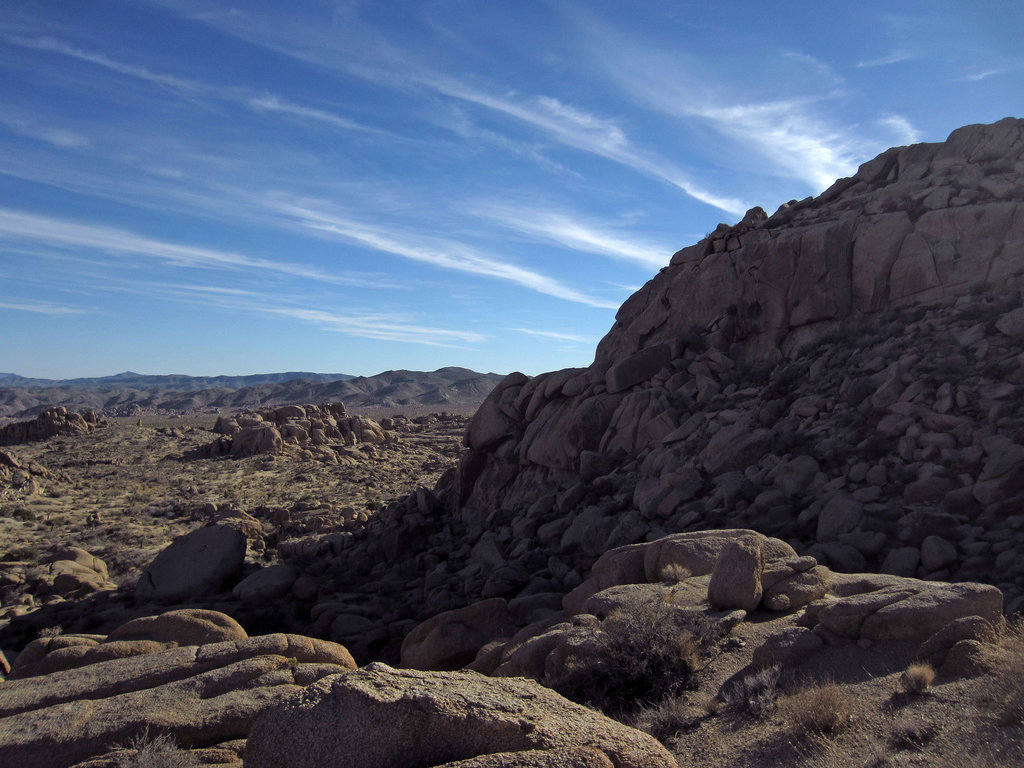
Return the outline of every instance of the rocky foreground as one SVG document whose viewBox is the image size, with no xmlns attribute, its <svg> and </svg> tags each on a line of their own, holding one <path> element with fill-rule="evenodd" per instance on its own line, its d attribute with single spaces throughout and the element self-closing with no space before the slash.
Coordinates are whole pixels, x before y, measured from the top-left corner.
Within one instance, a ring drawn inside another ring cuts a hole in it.
<svg viewBox="0 0 1024 768">
<path fill-rule="evenodd" d="M 92 634 L 73 624 L 20 650 L 0 691 L 0 759 L 35 766 L 108 766 L 143 761 L 149 745 L 124 742 L 147 721 L 205 764 L 411 766 L 923 765 L 1018 765 L 1024 758 L 1024 630 L 1004 616 L 1024 609 L 1024 358 L 1024 120 L 956 130 L 945 143 L 890 149 L 818 197 L 788 204 L 771 216 L 758 209 L 674 256 L 670 265 L 624 304 L 590 367 L 504 379 L 465 428 L 465 455 L 438 483 L 361 520 L 336 514 L 328 530 L 271 528 L 242 510 L 232 508 L 170 545 L 130 587 L 82 589 L 94 609 Z M 326 420 L 303 411 L 222 424 L 224 437 L 249 444 L 244 432 L 315 444 Z M 160 618 L 113 626 L 130 600 L 146 607 L 189 605 L 165 634 L 153 630 Z M 227 614 L 279 622 L 275 633 L 249 639 Z M 65 550 L 58 560 L 102 570 L 89 553 Z M 5 636 L 30 625 L 46 610 L 14 619 Z M 216 630 L 198 638 L 177 628 L 197 621 Z"/>
</svg>

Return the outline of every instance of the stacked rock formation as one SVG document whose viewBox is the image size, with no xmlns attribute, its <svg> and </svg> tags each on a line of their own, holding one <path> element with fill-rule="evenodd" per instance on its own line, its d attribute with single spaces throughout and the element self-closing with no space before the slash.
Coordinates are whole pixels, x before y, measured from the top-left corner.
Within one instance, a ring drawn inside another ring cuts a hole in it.
<svg viewBox="0 0 1024 768">
<path fill-rule="evenodd" d="M 0 489 L 9 489 L 20 495 L 29 496 L 40 492 L 42 482 L 54 479 L 54 475 L 46 468 L 33 462 L 25 462 L 13 453 L 6 451 L 0 451 Z"/>
<path fill-rule="evenodd" d="M 358 451 L 347 450 L 357 445 L 370 446 L 386 443 L 390 439 L 388 433 L 376 422 L 364 416 L 349 416 L 342 402 L 323 405 L 283 406 L 274 409 L 218 418 L 213 431 L 226 437 L 214 445 L 214 453 L 227 453 L 236 457 L 280 453 L 291 447 L 307 450 L 319 459 L 335 463 L 341 460 L 351 463 L 359 459 Z"/>
<path fill-rule="evenodd" d="M 74 435 L 88 433 L 102 422 L 96 414 L 90 411 L 81 413 L 69 412 L 63 405 L 42 411 L 35 419 L 7 424 L 0 429 L 0 445 L 11 445 L 42 440 L 59 435 Z"/>
</svg>

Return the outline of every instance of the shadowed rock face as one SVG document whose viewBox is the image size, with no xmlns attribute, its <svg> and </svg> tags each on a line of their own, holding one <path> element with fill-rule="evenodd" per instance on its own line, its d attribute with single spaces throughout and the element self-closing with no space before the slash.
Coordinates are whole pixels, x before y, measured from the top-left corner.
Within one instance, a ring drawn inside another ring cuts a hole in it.
<svg viewBox="0 0 1024 768">
<path fill-rule="evenodd" d="M 993 410 L 1002 397 L 1013 398 L 1019 384 L 1020 276 L 1024 271 L 1024 120 L 1007 119 L 993 125 L 959 128 L 945 142 L 890 149 L 816 198 L 784 205 L 771 218 L 755 208 L 736 227 L 722 225 L 704 240 L 675 254 L 670 264 L 623 305 L 589 368 L 505 378 L 470 422 L 460 474 L 445 491 L 472 529 L 502 509 L 514 529 L 521 513 L 531 509 L 534 528 L 567 564 L 584 570 L 602 551 L 656 533 L 719 527 L 751 527 L 803 542 L 819 559 L 840 570 L 991 580 L 1016 595 L 1024 561 L 1005 554 L 999 575 L 976 559 L 997 542 L 979 540 L 980 528 L 1013 514 L 1006 505 L 1022 491 L 1006 468 L 1018 457 L 1016 406 Z M 534 504 L 552 494 L 551 515 L 538 516 Z M 1024 540 L 1008 547 L 1023 553 Z"/>
</svg>

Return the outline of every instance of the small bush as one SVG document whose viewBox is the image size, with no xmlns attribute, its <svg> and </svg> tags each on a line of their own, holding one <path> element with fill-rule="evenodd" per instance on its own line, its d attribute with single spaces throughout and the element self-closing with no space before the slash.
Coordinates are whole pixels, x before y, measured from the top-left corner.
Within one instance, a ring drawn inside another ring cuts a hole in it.
<svg viewBox="0 0 1024 768">
<path fill-rule="evenodd" d="M 916 663 L 908 667 L 900 678 L 900 682 L 901 686 L 906 693 L 915 694 L 920 694 L 924 692 L 931 686 L 934 681 L 936 673 L 930 664 L 924 663 Z"/>
<path fill-rule="evenodd" d="M 778 700 L 778 713 L 784 722 L 792 729 L 811 734 L 833 734 L 851 725 L 856 718 L 857 709 L 855 700 L 845 688 L 837 684 L 828 682 L 809 687 Z"/>
<path fill-rule="evenodd" d="M 201 764 L 197 757 L 187 750 L 179 748 L 169 734 L 164 733 L 152 738 L 147 730 L 131 741 L 125 751 L 117 757 L 117 768 L 201 768 Z"/>
<path fill-rule="evenodd" d="M 670 563 L 662 568 L 659 575 L 662 582 L 670 584 L 675 584 L 683 581 L 687 579 L 693 574 L 686 568 L 677 563 Z"/>
<path fill-rule="evenodd" d="M 662 742 L 667 743 L 681 732 L 689 729 L 698 718 L 698 713 L 687 702 L 685 696 L 669 696 L 656 705 L 644 707 L 628 719 L 627 724 L 645 732 Z"/>
<path fill-rule="evenodd" d="M 586 654 L 572 659 L 561 672 L 547 681 L 550 686 L 569 699 L 595 707 L 610 715 L 624 715 L 695 686 L 693 674 L 698 667 L 701 652 L 710 646 L 717 635 L 714 623 L 699 612 L 676 608 L 664 601 L 643 602 L 612 613 L 602 623 L 595 645 Z"/>
<path fill-rule="evenodd" d="M 719 711 L 744 713 L 757 717 L 763 717 L 770 714 L 775 710 L 780 689 L 781 668 L 776 664 L 740 678 L 721 692 Z"/>
<path fill-rule="evenodd" d="M 986 689 L 984 704 L 999 723 L 1005 725 L 1013 723 L 1024 724 L 1024 620 L 1018 620 L 1009 624 L 997 639 L 991 662 L 994 674 L 992 685 Z"/>
</svg>

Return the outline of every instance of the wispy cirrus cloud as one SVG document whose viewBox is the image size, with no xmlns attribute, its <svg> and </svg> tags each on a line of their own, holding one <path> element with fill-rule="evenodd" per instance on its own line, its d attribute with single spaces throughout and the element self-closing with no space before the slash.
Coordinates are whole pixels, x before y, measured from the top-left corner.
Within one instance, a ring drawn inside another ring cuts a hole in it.
<svg viewBox="0 0 1024 768">
<path fill-rule="evenodd" d="M 410 319 L 402 316 L 372 313 L 368 314 L 344 314 L 314 309 L 290 307 L 263 307 L 259 311 L 312 323 L 324 330 L 372 339 L 401 342 L 406 342 L 439 347 L 451 347 L 484 342 L 488 339 L 487 335 L 470 331 L 449 329 L 419 325 Z"/>
<path fill-rule="evenodd" d="M 7 238 L 65 248 L 87 248 L 115 254 L 147 257 L 175 267 L 259 271 L 344 285 L 367 286 L 367 279 L 360 277 L 353 278 L 342 274 L 336 274 L 298 263 L 278 261 L 236 253 L 153 239 L 114 227 L 86 224 L 9 209 L 0 209 L 0 239 Z"/>
<path fill-rule="evenodd" d="M 283 299 L 280 291 L 275 293 L 192 283 L 167 283 L 142 280 L 129 280 L 113 277 L 97 282 L 95 289 L 123 294 L 128 293 L 169 302 L 206 306 L 241 314 L 255 314 L 299 321 L 314 326 L 320 330 L 375 340 L 400 342 L 437 347 L 461 348 L 465 345 L 482 343 L 491 337 L 485 334 L 461 329 L 452 329 L 423 324 L 411 315 L 400 313 L 357 311 L 344 312 L 307 306 L 299 306 L 296 301 Z"/>
<path fill-rule="evenodd" d="M 846 135 L 839 129 L 825 125 L 810 112 L 808 104 L 818 99 L 797 98 L 785 100 L 719 106 L 708 104 L 684 109 L 685 115 L 710 122 L 716 130 L 757 151 L 788 171 L 793 177 L 802 179 L 815 188 L 824 189 L 839 177 L 849 175 L 856 167 L 863 145 L 856 137 Z"/>
<path fill-rule="evenodd" d="M 532 336 L 572 342 L 583 344 L 591 344 L 596 341 L 593 337 L 576 334 L 572 334 L 560 332 L 539 330 L 517 327 L 508 329 L 510 330 Z"/>
<path fill-rule="evenodd" d="M 658 268 L 665 265 L 672 253 L 672 249 L 647 242 L 643 236 L 617 232 L 567 213 L 557 212 L 547 208 L 532 208 L 493 203 L 469 206 L 467 210 L 473 214 L 498 223 L 509 229 L 529 237 L 550 241 L 583 253 L 597 254 L 650 267 Z"/>
<path fill-rule="evenodd" d="M 0 116 L 0 125 L 11 133 L 22 137 L 44 142 L 58 149 L 77 149 L 90 145 L 90 139 L 78 132 L 42 123 L 38 119 L 18 118 L 7 116 Z"/>
<path fill-rule="evenodd" d="M 566 146 L 598 156 L 672 185 L 699 201 L 730 213 L 743 213 L 748 206 L 738 199 L 716 194 L 700 185 L 663 158 L 636 148 L 619 125 L 555 98 L 545 96 L 521 97 L 515 94 L 497 96 L 469 86 L 451 78 L 427 74 L 418 74 L 410 77 L 416 82 L 446 96 L 464 101 L 516 119 L 544 132 L 548 137 Z"/>
<path fill-rule="evenodd" d="M 889 66 L 913 60 L 917 57 L 908 51 L 902 50 L 897 50 L 890 54 L 873 59 L 858 61 L 855 66 L 858 68 L 872 68 Z"/>
<path fill-rule="evenodd" d="M 904 144 L 912 144 L 921 141 L 922 133 L 914 127 L 907 118 L 897 115 L 893 115 L 882 118 L 877 123 L 887 128 L 897 135 Z"/>
<path fill-rule="evenodd" d="M 19 311 L 55 316 L 84 314 L 86 311 L 78 308 L 54 304 L 47 302 L 37 302 L 15 301 L 0 299 L 0 309 Z"/>
<path fill-rule="evenodd" d="M 619 305 L 586 294 L 553 278 L 480 251 L 455 240 L 410 234 L 396 228 L 387 228 L 303 204 L 280 203 L 276 206 L 279 213 L 292 217 L 298 225 L 322 236 L 356 243 L 374 250 L 442 268 L 506 281 L 549 296 L 593 307 L 613 309 Z"/>
<path fill-rule="evenodd" d="M 1009 70 L 1002 68 L 997 68 L 993 69 L 989 69 L 959 78 L 959 81 L 964 82 L 979 82 L 988 78 L 1006 73 Z"/>
<path fill-rule="evenodd" d="M 100 67 L 118 74 L 175 91 L 191 97 L 204 96 L 235 103 L 259 114 L 281 114 L 332 126 L 339 129 L 380 133 L 384 132 L 328 110 L 302 105 L 275 94 L 267 92 L 257 92 L 241 87 L 216 85 L 174 75 L 154 71 L 146 67 L 117 61 L 104 54 L 82 49 L 50 37 L 28 38 L 19 36 L 7 35 L 2 37 L 6 42 L 26 48 L 65 56 Z"/>
</svg>

